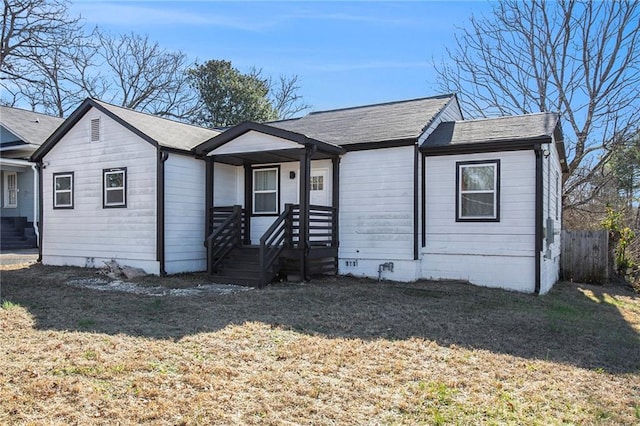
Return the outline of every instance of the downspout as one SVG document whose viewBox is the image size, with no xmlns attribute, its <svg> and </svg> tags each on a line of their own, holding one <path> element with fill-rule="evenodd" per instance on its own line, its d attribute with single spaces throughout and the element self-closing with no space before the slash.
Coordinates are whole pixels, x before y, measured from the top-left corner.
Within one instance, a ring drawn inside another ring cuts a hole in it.
<svg viewBox="0 0 640 426">
<path fill-rule="evenodd" d="M 39 234 L 38 243 L 38 257 L 37 261 L 42 263 L 43 253 L 43 247 L 44 225 L 43 193 L 43 173 L 44 165 L 42 161 L 39 161 L 37 167 L 39 169 L 38 178 L 38 216 L 39 222 L 38 230 Z"/>
<path fill-rule="evenodd" d="M 169 154 L 165 151 L 159 151 L 158 156 L 157 179 L 157 245 L 156 249 L 157 253 L 157 260 L 159 263 L 159 271 L 161 276 L 167 275 L 165 268 L 165 185 L 165 161 L 169 158 Z"/>
<path fill-rule="evenodd" d="M 414 146 L 414 159 L 413 170 L 414 174 L 413 179 L 413 260 L 419 260 L 419 229 L 418 231 L 419 223 L 419 175 L 419 149 L 417 143 Z"/>
<path fill-rule="evenodd" d="M 426 247 L 426 184 L 426 157 L 423 152 L 421 156 L 422 160 L 421 161 L 421 210 L 422 247 Z"/>
<path fill-rule="evenodd" d="M 535 252 L 534 256 L 535 262 L 535 285 L 534 290 L 535 294 L 540 294 L 541 284 L 541 260 L 542 246 L 543 224 L 543 157 L 544 155 L 540 144 L 536 144 L 534 148 L 536 159 L 535 184 Z"/>
<path fill-rule="evenodd" d="M 40 194 L 39 189 L 39 175 L 37 167 L 39 167 L 35 164 L 32 164 L 31 166 L 33 173 L 33 185 L 34 203 L 33 214 L 34 218 L 33 223 L 34 232 L 38 242 L 40 239 L 39 228 L 38 224 L 39 216 Z M 38 197 L 34 196 L 38 193 Z"/>
</svg>

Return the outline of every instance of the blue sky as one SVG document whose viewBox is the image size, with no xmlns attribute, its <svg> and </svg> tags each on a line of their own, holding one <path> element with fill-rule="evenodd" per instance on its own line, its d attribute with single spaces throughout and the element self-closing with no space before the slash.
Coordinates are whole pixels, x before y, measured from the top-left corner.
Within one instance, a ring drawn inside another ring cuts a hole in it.
<svg viewBox="0 0 640 426">
<path fill-rule="evenodd" d="M 321 110 L 420 97 L 438 94 L 433 64 L 446 59 L 446 46 L 453 47 L 455 27 L 466 26 L 471 15 L 490 14 L 492 4 L 484 0 L 471 2 L 416 1 L 408 2 L 303 2 L 125 1 L 75 1 L 70 12 L 82 14 L 88 29 L 97 25 L 114 33 L 133 32 L 145 34 L 165 48 L 184 51 L 191 60 L 202 62 L 211 59 L 228 59 L 243 72 L 255 65 L 269 75 L 299 75 L 302 94 L 313 110 Z"/>
</svg>

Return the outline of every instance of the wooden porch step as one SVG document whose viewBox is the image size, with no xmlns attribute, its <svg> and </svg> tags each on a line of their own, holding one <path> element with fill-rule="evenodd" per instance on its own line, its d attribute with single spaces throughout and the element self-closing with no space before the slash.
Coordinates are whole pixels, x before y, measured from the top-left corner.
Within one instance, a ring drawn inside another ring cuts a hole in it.
<svg viewBox="0 0 640 426">
<path fill-rule="evenodd" d="M 30 228 L 30 224 L 25 217 L 2 217 L 0 221 L 0 250 L 7 250 L 33 248 L 37 247 L 37 240 L 32 228 Z M 33 235 L 25 235 L 25 229 L 31 229 Z"/>
<path fill-rule="evenodd" d="M 217 271 L 211 276 L 216 282 L 259 287 L 260 285 L 260 272 L 259 247 L 255 246 L 245 246 L 232 249 L 230 253 L 226 256 L 218 266 Z M 271 270 L 268 274 L 269 280 L 275 275 Z"/>
</svg>

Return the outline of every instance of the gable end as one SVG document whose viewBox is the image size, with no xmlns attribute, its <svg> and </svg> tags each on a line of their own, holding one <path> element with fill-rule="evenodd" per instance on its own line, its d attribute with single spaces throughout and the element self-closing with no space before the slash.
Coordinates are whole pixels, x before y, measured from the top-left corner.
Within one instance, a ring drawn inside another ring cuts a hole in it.
<svg viewBox="0 0 640 426">
<path fill-rule="evenodd" d="M 92 98 L 87 98 L 51 135 L 34 153 L 31 158 L 31 161 L 39 162 L 92 108 L 95 108 L 138 136 L 155 147 L 159 147 L 158 142 L 153 139 L 96 102 Z M 94 141 L 93 124 L 92 120 L 91 127 L 91 133 L 90 140 Z"/>
</svg>

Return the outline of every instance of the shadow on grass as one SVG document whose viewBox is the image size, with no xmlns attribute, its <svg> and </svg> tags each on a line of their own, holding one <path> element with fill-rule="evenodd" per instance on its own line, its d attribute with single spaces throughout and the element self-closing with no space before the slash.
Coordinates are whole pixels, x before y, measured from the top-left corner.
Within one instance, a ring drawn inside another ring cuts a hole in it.
<svg viewBox="0 0 640 426">
<path fill-rule="evenodd" d="M 183 297 L 162 297 L 98 291 L 74 287 L 64 284 L 70 278 L 95 277 L 95 271 L 76 268 L 60 268 L 35 265 L 26 269 L 2 272 L 2 297 L 27 308 L 34 317 L 39 329 L 67 330 L 173 339 L 202 332 L 214 332 L 230 325 L 248 322 L 259 322 L 304 333 L 334 338 L 391 339 L 423 338 L 445 345 L 455 345 L 532 359 L 542 359 L 617 373 L 640 372 L 640 339 L 636 328 L 640 323 L 640 299 L 623 287 L 604 287 L 559 283 L 549 295 L 541 297 L 483 288 L 457 282 L 422 282 L 405 284 L 346 278 L 329 278 L 306 284 L 278 284 L 263 289 L 232 294 Z M 187 286 L 207 283 L 205 275 L 195 275 L 188 278 Z M 181 278 L 158 278 L 155 283 L 175 285 Z"/>
</svg>

